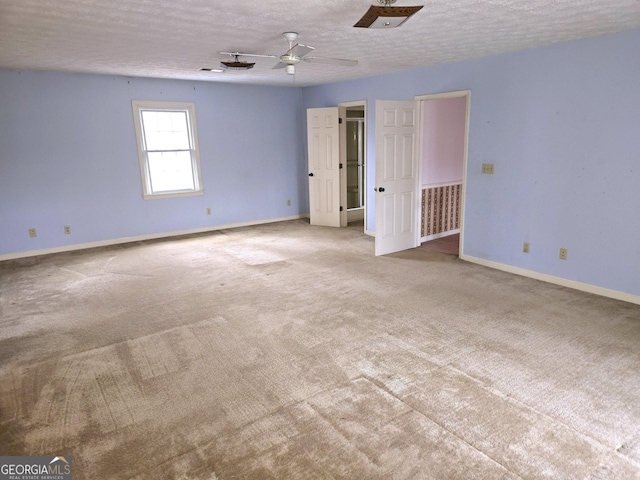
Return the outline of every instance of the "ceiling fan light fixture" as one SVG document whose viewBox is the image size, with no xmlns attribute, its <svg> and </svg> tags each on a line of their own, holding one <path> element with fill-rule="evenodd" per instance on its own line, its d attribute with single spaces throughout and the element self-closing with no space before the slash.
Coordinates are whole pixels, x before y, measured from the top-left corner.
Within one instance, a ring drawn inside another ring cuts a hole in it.
<svg viewBox="0 0 640 480">
<path fill-rule="evenodd" d="M 396 1 L 383 1 L 379 2 L 384 4 L 381 6 L 372 5 L 362 18 L 353 27 L 366 28 L 394 28 L 398 27 L 407 21 L 410 17 L 423 8 L 423 6 L 389 6 Z"/>
<path fill-rule="evenodd" d="M 295 64 L 288 64 L 287 66 L 286 64 L 285 70 L 287 75 L 294 75 L 295 73 Z"/>
<path fill-rule="evenodd" d="M 221 62 L 221 67 L 226 68 L 224 69 L 239 70 L 246 70 L 250 69 L 254 67 L 255 63 L 244 62 L 240 61 L 230 61 L 226 62 Z"/>
</svg>

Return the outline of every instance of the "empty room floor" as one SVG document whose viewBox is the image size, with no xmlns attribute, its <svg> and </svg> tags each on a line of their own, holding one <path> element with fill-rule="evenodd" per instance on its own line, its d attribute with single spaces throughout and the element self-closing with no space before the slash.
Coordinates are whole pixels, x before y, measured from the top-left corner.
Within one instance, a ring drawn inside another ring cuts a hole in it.
<svg viewBox="0 0 640 480">
<path fill-rule="evenodd" d="M 373 241 L 359 226 L 340 229 L 314 227 L 302 220 L 0 262 L 0 455 L 63 455 L 72 457 L 74 479 L 508 479 L 640 479 L 640 306 L 604 298 L 470 264 L 454 256 L 421 248 L 375 258 Z"/>
</svg>

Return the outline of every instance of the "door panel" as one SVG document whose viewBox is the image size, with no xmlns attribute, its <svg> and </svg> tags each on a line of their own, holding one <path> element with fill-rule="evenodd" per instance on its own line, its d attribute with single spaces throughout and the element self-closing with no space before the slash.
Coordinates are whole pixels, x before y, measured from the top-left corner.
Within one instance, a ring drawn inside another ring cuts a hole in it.
<svg viewBox="0 0 640 480">
<path fill-rule="evenodd" d="M 396 151 L 396 135 L 384 135 L 384 150 L 382 159 L 383 165 L 383 181 L 392 181 L 395 176 L 395 165 L 396 159 L 395 155 Z"/>
<path fill-rule="evenodd" d="M 340 207 L 339 131 L 338 106 L 328 108 L 316 108 L 307 110 L 309 181 L 310 215 L 310 223 L 314 225 L 339 227 L 341 222 Z"/>
<path fill-rule="evenodd" d="M 395 204 L 396 200 L 395 196 L 390 195 L 386 195 L 382 197 L 383 210 L 382 234 L 385 239 L 391 237 L 395 236 L 395 224 L 394 220 Z"/>
<path fill-rule="evenodd" d="M 400 213 L 402 216 L 400 224 L 401 228 L 399 233 L 403 234 L 407 234 L 411 232 L 415 221 L 415 219 L 410 216 L 414 210 L 413 209 L 413 203 L 414 195 L 411 193 L 404 192 L 401 197 L 402 205 L 400 209 Z"/>
<path fill-rule="evenodd" d="M 402 154 L 402 179 L 411 179 L 415 178 L 415 171 L 416 165 L 414 159 L 414 144 L 415 140 L 414 135 L 403 135 L 402 139 L 403 143 Z"/>
<path fill-rule="evenodd" d="M 376 231 L 375 252 L 377 256 L 419 246 L 419 238 L 417 202 L 418 186 L 418 170 L 415 145 L 417 132 L 416 118 L 417 104 L 413 101 L 376 101 Z"/>
</svg>

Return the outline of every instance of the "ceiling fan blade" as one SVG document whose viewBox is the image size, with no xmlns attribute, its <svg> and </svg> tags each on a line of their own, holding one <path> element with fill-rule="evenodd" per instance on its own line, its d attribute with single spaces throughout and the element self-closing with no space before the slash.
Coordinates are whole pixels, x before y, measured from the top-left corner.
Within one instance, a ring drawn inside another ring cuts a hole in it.
<svg viewBox="0 0 640 480">
<path fill-rule="evenodd" d="M 278 58 L 278 56 L 274 55 L 253 54 L 249 53 L 233 52 L 220 52 L 218 53 L 223 55 L 240 56 L 254 57 L 267 58 Z"/>
<path fill-rule="evenodd" d="M 286 64 L 281 62 L 279 62 L 271 68 L 274 69 L 281 69 L 286 67 Z"/>
<path fill-rule="evenodd" d="M 315 48 L 310 46 L 300 44 L 296 44 L 287 52 L 283 55 L 287 56 L 302 57 L 307 54 L 314 50 L 315 50 Z"/>
<path fill-rule="evenodd" d="M 303 60 L 310 63 L 316 63 L 337 65 L 346 66 L 354 66 L 358 65 L 358 61 L 356 60 L 343 59 L 326 57 L 304 57 Z"/>
</svg>

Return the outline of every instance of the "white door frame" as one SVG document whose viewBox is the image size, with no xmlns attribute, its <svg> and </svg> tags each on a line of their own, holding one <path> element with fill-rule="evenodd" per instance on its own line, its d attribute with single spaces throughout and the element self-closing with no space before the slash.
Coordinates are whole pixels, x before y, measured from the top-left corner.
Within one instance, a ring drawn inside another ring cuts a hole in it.
<svg viewBox="0 0 640 480">
<path fill-rule="evenodd" d="M 350 107 L 358 107 L 362 106 L 364 109 L 364 126 L 363 159 L 364 163 L 363 176 L 364 202 L 364 229 L 366 232 L 368 203 L 367 174 L 368 167 L 367 150 L 367 130 L 368 126 L 367 111 L 367 100 L 358 101 L 342 102 L 338 104 L 340 116 L 343 120 L 343 129 L 341 129 L 341 138 L 340 161 L 344 167 L 341 173 L 341 204 L 344 205 L 344 225 L 346 226 L 347 213 L 346 182 L 346 139 L 343 137 L 346 130 L 346 109 Z"/>
<path fill-rule="evenodd" d="M 460 231 L 459 256 L 463 256 L 464 238 L 464 224 L 467 184 L 467 166 L 470 112 L 471 90 L 461 90 L 448 92 L 415 96 L 414 99 L 419 102 L 418 144 L 418 154 L 421 160 L 418 164 L 419 172 L 419 178 L 422 179 L 422 161 L 424 141 L 424 127 L 423 123 L 424 111 L 424 102 L 426 101 L 453 98 L 466 97 L 465 131 L 464 140 L 463 167 L 462 192 L 460 211 Z M 419 212 L 418 226 L 423 221 Z M 422 195 L 420 190 L 417 194 Z"/>
</svg>

